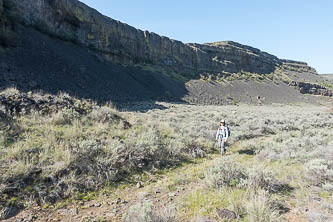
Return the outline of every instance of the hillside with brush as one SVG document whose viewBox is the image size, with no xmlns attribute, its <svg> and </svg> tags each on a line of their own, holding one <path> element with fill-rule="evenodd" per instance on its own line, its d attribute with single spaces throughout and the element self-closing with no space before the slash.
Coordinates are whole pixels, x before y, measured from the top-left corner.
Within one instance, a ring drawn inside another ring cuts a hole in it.
<svg viewBox="0 0 333 222">
<path fill-rule="evenodd" d="M 0 53 L 0 82 L 3 89 L 14 86 L 23 91 L 42 90 L 47 93 L 56 94 L 61 91 L 78 97 L 117 103 L 151 100 L 160 101 L 184 101 L 205 104 L 230 104 L 234 102 L 257 103 L 257 96 L 265 97 L 265 103 L 280 102 L 316 102 L 302 94 L 332 95 L 331 89 L 321 84 L 323 80 L 314 69 L 303 62 L 281 59 L 255 48 L 230 41 L 202 44 L 186 44 L 146 31 L 142 31 L 128 25 L 104 16 L 95 10 L 76 0 L 43 1 L 23 0 L 0 0 L 1 26 L 0 41 L 2 49 Z M 303 83 L 313 84 L 301 89 L 293 84 L 289 87 L 292 81 Z"/>
</svg>

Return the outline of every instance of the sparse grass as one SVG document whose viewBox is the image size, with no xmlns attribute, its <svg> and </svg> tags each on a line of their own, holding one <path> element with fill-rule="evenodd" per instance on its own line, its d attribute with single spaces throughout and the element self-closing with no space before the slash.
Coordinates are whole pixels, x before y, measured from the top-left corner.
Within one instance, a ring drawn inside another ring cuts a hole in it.
<svg viewBox="0 0 333 222">
<path fill-rule="evenodd" d="M 238 164 L 235 158 L 224 158 L 222 159 L 217 161 L 215 165 L 210 168 L 205 175 L 205 179 L 208 185 L 215 188 L 220 188 L 226 186 L 234 187 L 238 185 L 244 180 L 245 180 L 247 176 L 245 170 L 240 166 L 242 165 Z"/>
<path fill-rule="evenodd" d="M 268 74 L 260 74 L 247 72 L 243 71 L 245 72 L 233 73 L 222 73 L 216 74 L 204 73 L 200 74 L 200 80 L 208 82 L 216 82 L 222 84 L 226 83 L 224 82 L 229 82 L 237 80 L 252 80 L 260 82 L 263 81 L 268 80 L 272 80 L 273 76 L 273 74 L 272 73 Z"/>
<path fill-rule="evenodd" d="M 132 206 L 131 206 L 127 213 L 124 216 L 124 221 L 127 222 L 174 222 L 176 221 L 175 217 L 175 213 L 176 211 L 173 207 L 169 207 L 164 209 L 156 209 L 151 202 L 145 201 Z"/>
<path fill-rule="evenodd" d="M 183 209 L 179 210 L 184 212 L 182 216 L 184 218 L 193 219 L 200 216 L 211 216 L 211 217 L 215 216 L 216 212 L 216 207 L 223 208 L 228 206 L 228 202 L 227 197 L 225 192 L 220 192 L 219 190 L 211 189 L 199 189 L 195 191 L 194 191 L 188 195 L 182 204 Z"/>
<path fill-rule="evenodd" d="M 333 89 L 333 83 L 322 82 L 321 85 L 322 85 L 327 88 L 332 89 Z"/>
</svg>

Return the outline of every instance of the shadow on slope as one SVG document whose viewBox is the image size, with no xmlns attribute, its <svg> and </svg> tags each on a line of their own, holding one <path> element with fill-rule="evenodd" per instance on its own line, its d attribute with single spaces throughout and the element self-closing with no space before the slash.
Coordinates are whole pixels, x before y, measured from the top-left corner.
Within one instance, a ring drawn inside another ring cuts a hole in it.
<svg viewBox="0 0 333 222">
<path fill-rule="evenodd" d="M 22 93 L 34 90 L 52 94 L 65 92 L 74 97 L 89 99 L 103 103 L 110 102 L 123 110 L 139 111 L 143 112 L 153 109 L 164 109 L 164 106 L 154 103 L 158 101 L 185 102 L 184 100 L 193 103 L 218 105 L 243 103 L 258 104 L 257 97 L 260 96 L 264 98 L 263 103 L 267 104 L 274 103 L 312 102 L 316 103 L 319 98 L 306 97 L 283 82 L 275 83 L 268 81 L 257 82 L 253 80 L 249 81 L 243 81 L 237 80 L 224 84 L 211 83 L 197 79 L 193 79 L 186 83 L 174 80 L 161 72 L 150 71 L 137 66 L 125 66 L 109 62 L 102 56 L 94 50 L 48 36 L 33 29 L 18 25 L 16 29 L 17 35 L 22 37 L 18 41 L 17 46 L 4 49 L 0 48 L 0 89 L 16 86 Z M 142 101 L 150 101 L 143 105 Z"/>
<path fill-rule="evenodd" d="M 133 66 L 123 66 L 109 62 L 99 55 L 90 49 L 71 43 L 52 38 L 33 29 L 20 26 L 17 30 L 19 36 L 24 36 L 19 41 L 17 47 L 4 49 L 0 54 L 0 88 L 3 89 L 9 87 L 15 86 L 21 91 L 25 92 L 33 90 L 41 90 L 46 93 L 56 94 L 60 92 L 65 92 L 75 97 L 90 99 L 100 102 L 111 102 L 116 105 L 124 102 L 153 101 L 169 100 L 170 101 L 180 101 L 183 96 L 187 93 L 184 83 L 173 80 L 164 74 L 143 70 L 142 68 Z"/>
</svg>

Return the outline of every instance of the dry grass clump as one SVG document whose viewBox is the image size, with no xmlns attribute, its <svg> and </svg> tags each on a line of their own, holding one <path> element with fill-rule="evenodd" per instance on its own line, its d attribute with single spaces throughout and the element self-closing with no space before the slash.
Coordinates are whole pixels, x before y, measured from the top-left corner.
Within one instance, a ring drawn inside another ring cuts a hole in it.
<svg viewBox="0 0 333 222">
<path fill-rule="evenodd" d="M 208 170 L 205 174 L 205 180 L 208 185 L 215 188 L 219 188 L 225 186 L 236 186 L 243 182 L 247 177 L 246 173 L 242 166 L 235 161 L 235 158 L 224 158 L 218 161 L 217 161 L 215 165 L 208 169 Z"/>
<path fill-rule="evenodd" d="M 247 221 L 252 222 L 280 222 L 282 219 L 279 213 L 278 209 L 275 208 L 274 203 L 271 198 L 267 191 L 261 190 L 257 191 L 259 192 L 254 192 L 250 193 L 245 207 L 246 211 L 246 215 Z"/>
<path fill-rule="evenodd" d="M 292 188 L 287 184 L 285 184 L 278 180 L 276 175 L 271 171 L 259 165 L 257 166 L 252 167 L 254 168 L 248 168 L 247 171 L 247 179 L 243 181 L 242 185 L 247 187 L 248 189 L 257 190 L 261 189 L 267 191 L 271 193 L 286 192 L 290 191 Z"/>
<path fill-rule="evenodd" d="M 175 209 L 170 207 L 168 208 L 160 209 L 156 209 L 151 201 L 144 201 L 130 207 L 127 212 L 123 217 L 124 221 L 127 222 L 175 222 L 176 220 L 176 211 Z"/>
<path fill-rule="evenodd" d="M 217 161 L 205 174 L 205 180 L 207 184 L 211 187 L 216 188 L 220 188 L 229 186 L 231 187 L 236 186 L 240 188 L 252 190 L 265 190 L 272 193 L 276 193 L 285 191 L 289 191 L 291 188 L 286 184 L 284 184 L 277 179 L 276 175 L 272 172 L 262 166 L 257 166 L 251 167 L 246 169 L 240 165 L 235 157 L 227 157 Z"/>
<path fill-rule="evenodd" d="M 194 191 L 190 194 L 187 197 L 181 205 L 186 209 L 182 209 L 182 211 L 186 211 L 186 215 L 185 219 L 195 218 L 205 216 L 209 216 L 213 219 L 216 215 L 216 208 L 222 209 L 226 209 L 235 213 L 237 221 L 283 221 L 281 215 L 281 207 L 285 205 L 284 203 L 272 194 L 267 191 L 260 189 L 255 190 L 224 186 L 223 189 L 217 189 L 213 187 L 209 189 L 205 188 Z"/>
<path fill-rule="evenodd" d="M 306 169 L 306 178 L 310 181 L 315 185 L 319 186 L 323 186 L 324 189 L 329 191 L 333 191 L 333 160 L 331 159 L 331 155 L 330 158 L 313 159 L 311 160 L 305 165 Z"/>
</svg>

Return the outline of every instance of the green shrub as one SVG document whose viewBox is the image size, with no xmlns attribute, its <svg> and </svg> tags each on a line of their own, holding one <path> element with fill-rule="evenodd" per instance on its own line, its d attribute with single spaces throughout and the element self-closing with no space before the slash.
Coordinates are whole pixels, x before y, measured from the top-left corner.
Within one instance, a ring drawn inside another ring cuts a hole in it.
<svg viewBox="0 0 333 222">
<path fill-rule="evenodd" d="M 53 115 L 52 120 L 51 120 L 53 124 L 58 125 L 65 125 L 72 124 L 72 122 L 80 117 L 79 113 L 74 110 L 75 109 L 68 108 L 64 108 L 64 109 Z"/>
<path fill-rule="evenodd" d="M 235 186 L 239 185 L 242 181 L 246 179 L 246 173 L 244 169 L 232 158 L 224 158 L 222 159 L 217 161 L 205 174 L 205 180 L 208 185 L 212 187 L 219 188 L 225 186 Z"/>
<path fill-rule="evenodd" d="M 333 182 L 333 162 L 330 158 L 330 160 L 323 159 L 325 158 L 320 159 L 316 158 L 311 160 L 305 165 L 306 169 L 306 178 L 313 184 L 318 186 L 323 185 L 327 183 Z"/>
<path fill-rule="evenodd" d="M 242 180 L 243 184 L 242 185 L 249 189 L 254 190 L 258 190 L 260 189 L 265 190 L 269 192 L 275 193 L 277 192 L 288 191 L 288 189 L 292 189 L 287 185 L 281 183 L 272 172 L 260 166 L 255 166 L 257 167 L 249 168 L 247 170 L 247 176 L 246 180 Z"/>
<path fill-rule="evenodd" d="M 125 214 L 123 218 L 125 222 L 174 222 L 176 221 L 175 216 L 175 209 L 169 208 L 168 210 L 167 208 L 162 211 L 157 211 L 154 207 L 152 203 L 153 202 L 144 201 L 146 202 L 142 202 L 130 207 L 126 214 Z"/>
<path fill-rule="evenodd" d="M 262 167 L 253 167 L 245 169 L 241 167 L 241 165 L 236 162 L 234 158 L 223 158 L 215 163 L 211 168 L 209 168 L 205 175 L 205 180 L 208 185 L 212 187 L 218 188 L 224 186 L 239 187 L 252 190 L 260 190 L 262 189 L 271 192 L 281 192 L 286 190 L 291 189 L 288 185 L 284 184 L 277 180 L 273 173 Z"/>
</svg>

